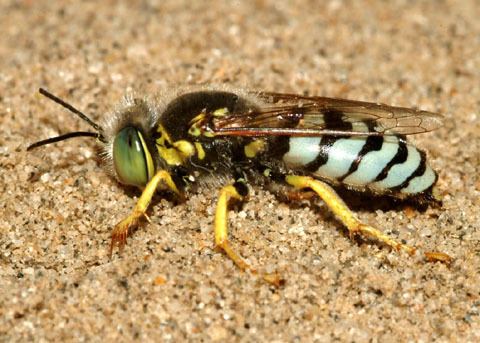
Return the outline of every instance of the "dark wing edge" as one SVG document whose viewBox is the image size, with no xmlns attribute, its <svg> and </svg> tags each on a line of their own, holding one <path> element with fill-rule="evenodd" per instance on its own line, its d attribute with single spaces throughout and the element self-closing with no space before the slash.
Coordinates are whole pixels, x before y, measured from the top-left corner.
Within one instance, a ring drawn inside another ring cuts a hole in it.
<svg viewBox="0 0 480 343">
<path fill-rule="evenodd" d="M 258 136 L 279 135 L 302 136 L 341 135 L 357 135 L 361 136 L 382 135 L 410 135 L 428 132 L 435 130 L 442 126 L 442 116 L 437 113 L 410 108 L 391 106 L 383 104 L 336 98 L 322 97 L 312 97 L 294 94 L 266 92 L 252 92 L 251 94 L 259 98 L 264 104 L 259 108 L 251 110 L 245 113 L 234 113 L 215 120 L 214 133 L 221 135 Z"/>
</svg>

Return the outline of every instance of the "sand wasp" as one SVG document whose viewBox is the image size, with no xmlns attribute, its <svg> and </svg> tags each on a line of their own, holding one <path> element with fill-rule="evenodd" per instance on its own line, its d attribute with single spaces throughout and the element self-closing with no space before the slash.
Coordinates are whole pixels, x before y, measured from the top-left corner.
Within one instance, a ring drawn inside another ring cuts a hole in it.
<svg viewBox="0 0 480 343">
<path fill-rule="evenodd" d="M 221 180 L 231 180 L 219 190 L 214 223 L 215 244 L 229 256 L 241 270 L 254 270 L 232 247 L 228 238 L 228 207 L 232 200 L 244 201 L 249 191 L 248 185 L 267 186 L 282 183 L 299 190 L 308 188 L 321 198 L 352 235 L 359 234 L 379 241 L 395 249 L 413 254 L 416 248 L 395 240 L 373 227 L 359 221 L 331 186 L 339 185 L 357 191 L 428 203 L 438 201 L 434 188 L 438 176 L 427 163 L 426 154 L 407 141 L 407 135 L 418 134 L 436 129 L 442 125 L 442 117 L 438 114 L 426 111 L 366 102 L 324 97 L 206 87 L 175 90 L 159 99 L 126 97 L 121 107 L 109 115 L 101 126 L 77 109 L 45 90 L 40 88 L 40 93 L 74 113 L 89 124 L 95 131 L 72 132 L 37 142 L 29 146 L 28 151 L 46 144 L 82 136 L 95 137 L 102 147 L 106 167 L 120 183 L 137 187 L 143 190 L 131 214 L 116 225 L 112 232 L 110 255 L 117 244 L 122 249 L 130 231 L 140 223 L 157 189 L 166 189 L 181 197 L 189 194 L 210 175 L 221 176 Z M 425 259 L 448 262 L 450 257 L 440 252 L 425 252 Z"/>
</svg>

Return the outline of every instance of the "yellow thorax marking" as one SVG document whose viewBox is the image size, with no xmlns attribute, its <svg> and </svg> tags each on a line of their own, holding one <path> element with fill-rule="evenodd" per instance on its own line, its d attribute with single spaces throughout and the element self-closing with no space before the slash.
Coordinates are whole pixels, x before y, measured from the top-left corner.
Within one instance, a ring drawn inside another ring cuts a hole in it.
<svg viewBox="0 0 480 343">
<path fill-rule="evenodd" d="M 199 160 L 203 160 L 205 158 L 206 154 L 200 142 L 195 142 L 195 147 L 197 151 L 197 156 Z"/>
<path fill-rule="evenodd" d="M 190 121 L 190 127 L 188 131 L 189 134 L 195 137 L 202 135 L 209 138 L 214 137 L 214 133 L 207 130 L 202 130 L 201 127 L 204 121 L 208 114 L 204 110 Z M 228 109 L 229 108 L 226 107 L 217 109 L 210 114 L 214 117 L 221 117 L 225 116 L 230 113 Z"/>
<path fill-rule="evenodd" d="M 196 123 L 204 119 L 205 117 L 205 111 L 203 111 L 192 119 L 191 120 L 189 123 L 191 125 Z"/>
<path fill-rule="evenodd" d="M 191 125 L 188 131 L 189 134 L 195 137 L 196 137 L 200 136 L 201 132 L 200 128 L 200 124 L 203 120 L 205 117 L 205 112 L 202 112 L 191 120 L 189 124 Z"/>
<path fill-rule="evenodd" d="M 261 139 L 257 139 L 244 146 L 244 152 L 246 157 L 250 158 L 254 158 L 258 153 L 262 152 L 265 148 L 266 144 L 265 140 Z"/>
<path fill-rule="evenodd" d="M 157 138 L 156 143 L 157 149 L 161 158 L 169 165 L 180 165 L 184 164 L 186 160 L 190 157 L 195 154 L 195 148 L 193 144 L 185 140 L 181 140 L 173 142 L 168 133 L 162 125 L 159 125 L 158 130 L 160 134 L 159 138 Z"/>
</svg>

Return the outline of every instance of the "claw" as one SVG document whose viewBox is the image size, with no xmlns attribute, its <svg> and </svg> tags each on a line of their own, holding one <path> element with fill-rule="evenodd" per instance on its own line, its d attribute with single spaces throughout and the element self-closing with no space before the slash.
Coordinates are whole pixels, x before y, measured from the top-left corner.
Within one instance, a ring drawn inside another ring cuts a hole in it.
<svg viewBox="0 0 480 343">
<path fill-rule="evenodd" d="M 353 241 L 357 235 L 361 232 L 363 227 L 365 227 L 367 226 L 359 222 L 358 226 L 356 226 L 350 229 L 348 233 L 349 233 L 349 238 Z"/>
<path fill-rule="evenodd" d="M 453 260 L 453 258 L 447 254 L 445 253 L 433 251 L 434 252 L 425 252 L 425 257 L 428 262 L 439 262 L 443 263 L 447 265 L 450 265 Z"/>
<path fill-rule="evenodd" d="M 151 224 L 152 222 L 149 216 L 145 213 L 143 214 L 144 218 L 148 221 L 147 222 Z"/>
<path fill-rule="evenodd" d="M 138 224 L 141 218 L 146 215 L 142 212 L 138 211 L 134 211 L 131 215 L 119 222 L 115 227 L 112 232 L 111 242 L 109 255 L 111 259 L 111 257 L 115 246 L 118 245 L 120 251 L 123 251 L 124 247 L 126 244 L 128 235 L 131 229 L 135 228 Z"/>
<path fill-rule="evenodd" d="M 275 272 L 276 273 L 267 273 L 263 275 L 263 279 L 274 287 L 279 288 L 285 285 L 286 281 L 280 274 Z"/>
</svg>

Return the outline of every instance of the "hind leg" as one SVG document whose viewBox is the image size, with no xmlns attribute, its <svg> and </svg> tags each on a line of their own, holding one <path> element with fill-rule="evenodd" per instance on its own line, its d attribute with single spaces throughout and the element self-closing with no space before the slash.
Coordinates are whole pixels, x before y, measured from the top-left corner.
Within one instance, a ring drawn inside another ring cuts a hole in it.
<svg viewBox="0 0 480 343">
<path fill-rule="evenodd" d="M 312 189 L 315 193 L 319 195 L 336 216 L 346 227 L 352 237 L 356 234 L 360 234 L 368 238 L 372 238 L 381 242 L 393 248 L 398 251 L 402 250 L 411 255 L 415 254 L 416 249 L 409 245 L 405 244 L 393 239 L 379 230 L 361 222 L 347 206 L 344 201 L 340 198 L 332 187 L 322 181 L 305 176 L 288 175 L 285 180 L 289 184 L 299 189 L 308 188 Z M 425 256 L 428 261 L 438 261 L 448 263 L 451 261 L 451 257 L 445 253 L 437 252 L 425 252 Z"/>
</svg>

